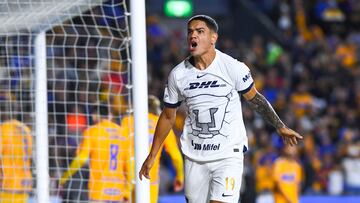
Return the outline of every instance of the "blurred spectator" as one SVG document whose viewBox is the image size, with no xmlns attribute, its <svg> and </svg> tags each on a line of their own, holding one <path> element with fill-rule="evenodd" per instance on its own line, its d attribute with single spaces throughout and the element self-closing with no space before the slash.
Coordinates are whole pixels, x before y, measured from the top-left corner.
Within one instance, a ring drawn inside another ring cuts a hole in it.
<svg viewBox="0 0 360 203">
<path fill-rule="evenodd" d="M 343 67 L 352 69 L 358 61 L 357 60 L 357 48 L 356 44 L 348 39 L 343 42 L 339 43 L 335 53 L 336 58 L 340 63 Z"/>
<path fill-rule="evenodd" d="M 320 190 L 322 194 L 326 194 L 329 190 L 331 186 L 330 185 L 330 174 L 334 171 L 336 166 L 332 157 L 334 155 L 330 153 L 324 153 L 322 157 L 322 165 L 317 176 L 318 176 L 319 181 L 320 185 Z"/>
<path fill-rule="evenodd" d="M 295 114 L 295 115 L 298 119 L 308 114 L 311 110 L 313 106 L 313 97 L 308 90 L 308 85 L 305 83 L 300 83 L 296 88 L 296 90 L 292 93 L 291 98 L 291 102 L 292 108 Z"/>
<path fill-rule="evenodd" d="M 303 190 L 305 194 L 316 194 L 320 193 L 320 184 L 317 176 L 318 172 L 321 168 L 321 160 L 319 154 L 317 150 L 317 146 L 314 139 L 314 135 L 312 134 L 306 134 L 304 137 L 304 146 L 303 153 L 301 158 L 304 171 L 304 185 Z"/>
<path fill-rule="evenodd" d="M 298 148 L 286 145 L 283 148 L 281 156 L 275 160 L 272 173 L 274 180 L 274 195 L 275 203 L 298 203 L 300 198 L 301 190 L 301 183 L 303 179 L 304 174 L 301 166 L 298 161 L 298 154 L 297 149 Z"/>
<path fill-rule="evenodd" d="M 347 155 L 343 160 L 342 165 L 344 169 L 345 181 L 345 193 L 349 195 L 360 195 L 360 172 L 359 174 L 360 168 L 360 141 L 358 140 L 355 142 L 350 144 L 347 148 Z"/>
<path fill-rule="evenodd" d="M 270 143 L 270 135 L 265 131 L 263 130 L 258 132 L 258 149 L 256 149 L 254 156 L 255 176 L 256 190 L 257 194 L 257 198 L 256 203 L 263 203 L 267 202 L 273 198 L 272 192 L 274 188 L 274 181 L 271 177 L 272 177 L 273 164 L 277 156 L 275 149 Z"/>
<path fill-rule="evenodd" d="M 14 115 L 18 112 L 13 108 L 13 103 L 10 97 L 4 98 L 3 96 L 0 100 L 0 148 L 1 146 L 0 155 L 0 178 L 1 182 L 0 191 L 0 198 L 1 202 L 27 202 L 33 186 L 33 178 L 31 168 L 33 148 L 32 146 L 33 140 L 30 128 L 24 123 L 17 120 Z"/>
</svg>

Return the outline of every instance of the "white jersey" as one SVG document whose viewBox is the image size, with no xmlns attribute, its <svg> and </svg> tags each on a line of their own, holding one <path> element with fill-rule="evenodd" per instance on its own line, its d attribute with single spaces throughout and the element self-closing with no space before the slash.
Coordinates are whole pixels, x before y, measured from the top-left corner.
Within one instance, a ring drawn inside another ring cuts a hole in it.
<svg viewBox="0 0 360 203">
<path fill-rule="evenodd" d="M 188 115 L 186 118 L 182 136 L 180 140 L 182 152 L 189 158 L 196 161 L 208 161 L 237 156 L 237 154 L 242 153 L 244 148 L 247 148 L 247 139 L 246 132 L 243 120 L 241 104 L 238 92 L 243 93 L 248 91 L 253 86 L 253 80 L 249 68 L 243 63 L 217 50 L 216 55 L 212 63 L 204 70 L 200 70 L 196 68 L 186 59 L 172 70 L 168 78 L 168 84 L 165 89 L 164 96 L 164 102 L 166 107 L 177 107 L 184 101 L 188 110 Z"/>
</svg>

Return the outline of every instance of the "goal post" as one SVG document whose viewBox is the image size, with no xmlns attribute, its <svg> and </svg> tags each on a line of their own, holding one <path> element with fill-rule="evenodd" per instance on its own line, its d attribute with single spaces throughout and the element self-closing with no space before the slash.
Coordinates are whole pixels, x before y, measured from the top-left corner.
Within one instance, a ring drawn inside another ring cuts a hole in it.
<svg viewBox="0 0 360 203">
<path fill-rule="evenodd" d="M 135 171 L 139 173 L 143 161 L 145 160 L 148 153 L 148 118 L 147 114 L 148 110 L 148 102 L 147 97 L 148 93 L 147 88 L 147 65 L 146 46 L 145 7 L 145 0 L 132 1 L 134 2 L 131 6 L 132 19 L 131 23 L 132 37 L 133 37 L 132 42 L 133 66 L 136 67 L 137 72 L 133 75 L 134 95 L 133 93 L 134 101 L 134 111 L 135 135 Z M 136 203 L 150 202 L 150 193 L 145 191 L 150 191 L 150 181 L 145 178 L 141 182 L 137 176 L 138 173 L 135 173 L 136 177 Z"/>
<path fill-rule="evenodd" d="M 36 151 L 36 178 L 37 186 L 36 191 L 37 199 L 39 203 L 48 202 L 50 201 L 49 188 L 49 164 L 48 162 L 49 158 L 48 154 L 49 150 L 48 139 L 48 123 L 47 92 L 46 50 L 46 42 L 45 33 L 46 32 L 42 31 L 36 34 L 34 45 L 35 47 L 35 75 L 36 80 L 35 85 L 35 117 Z"/>
<path fill-rule="evenodd" d="M 18 165 L 1 165 L 2 169 L 13 173 L 17 167 L 24 168 L 26 175 L 10 177 L 17 181 L 30 180 L 32 188 L 14 184 L 13 189 L 28 195 L 29 201 L 43 203 L 64 201 L 87 202 L 99 197 L 90 184 L 90 175 L 94 172 L 90 158 L 81 167 L 69 177 L 64 185 L 60 185 L 60 180 L 69 169 L 83 146 L 83 132 L 97 123 L 100 114 L 93 109 L 100 105 L 106 105 L 113 116 L 113 122 L 120 126 L 122 117 L 133 113 L 135 120 L 135 157 L 122 160 L 118 157 L 122 154 L 132 154 L 132 149 L 112 145 L 106 155 L 99 159 L 100 163 L 109 164 L 109 170 L 118 169 L 122 164 L 127 165 L 135 158 L 136 171 L 123 171 L 125 177 L 132 175 L 131 185 L 136 183 L 136 202 L 145 202 L 149 202 L 149 181 L 138 181 L 137 173 L 148 152 L 147 111 L 147 91 L 145 5 L 145 0 L 25 0 L 6 0 L 0 2 L 0 60 L 0 102 L 11 102 L 12 107 L 1 115 L 8 114 L 29 128 L 33 139 L 32 145 L 28 146 L 28 141 L 13 145 L 9 143 L 3 145 L 13 151 L 19 150 L 18 154 L 1 154 L 2 158 L 20 157 Z M 114 196 L 123 193 L 122 189 L 108 189 L 100 198 Z M 32 157 L 32 163 L 22 163 L 28 155 Z M 134 139 L 131 135 L 125 139 Z M 107 181 L 119 181 L 115 178 Z M 132 12 L 128 12 L 127 4 Z M 126 185 L 130 181 L 124 179 Z M 98 151 L 106 150 L 100 147 Z M 130 202 L 135 202 L 130 196 Z M 131 128 L 133 126 L 121 126 Z"/>
</svg>

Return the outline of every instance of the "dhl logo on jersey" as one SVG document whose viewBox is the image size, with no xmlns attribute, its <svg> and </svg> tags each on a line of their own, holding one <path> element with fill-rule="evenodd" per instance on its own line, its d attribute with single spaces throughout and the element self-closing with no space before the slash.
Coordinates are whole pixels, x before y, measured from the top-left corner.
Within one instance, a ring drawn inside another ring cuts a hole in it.
<svg viewBox="0 0 360 203">
<path fill-rule="evenodd" d="M 189 83 L 189 87 L 188 87 L 183 90 L 189 90 L 205 88 L 210 88 L 223 87 L 227 85 L 225 84 L 216 84 L 219 82 L 216 80 L 212 81 L 206 81 L 199 83 L 201 82 L 195 82 Z"/>
</svg>

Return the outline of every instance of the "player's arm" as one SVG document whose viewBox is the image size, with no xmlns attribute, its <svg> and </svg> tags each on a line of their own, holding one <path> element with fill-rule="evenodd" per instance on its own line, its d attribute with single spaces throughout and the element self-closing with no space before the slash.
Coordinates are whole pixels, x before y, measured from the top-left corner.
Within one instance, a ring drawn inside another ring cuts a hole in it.
<svg viewBox="0 0 360 203">
<path fill-rule="evenodd" d="M 133 187 L 133 183 L 132 183 L 134 175 L 133 169 L 135 168 L 134 165 L 134 158 L 128 155 L 130 155 L 129 153 L 125 159 L 129 161 L 124 161 L 125 164 L 126 162 L 125 166 L 126 182 L 127 180 L 125 191 L 126 191 L 124 195 L 124 200 L 129 201 L 131 198 L 131 194 L 134 188 Z"/>
<path fill-rule="evenodd" d="M 60 180 L 60 185 L 64 185 L 70 177 L 72 177 L 86 162 L 89 158 L 90 150 L 90 136 L 88 135 L 89 131 L 88 129 L 87 131 L 85 131 L 83 136 L 84 138 L 82 143 L 80 146 L 79 151 L 77 155 L 73 160 L 70 165 L 70 166 L 67 171 L 65 171 Z"/>
<path fill-rule="evenodd" d="M 64 185 L 70 177 L 71 177 L 85 164 L 89 157 L 89 153 L 84 150 L 82 150 L 75 158 L 71 163 L 69 168 L 63 175 L 60 180 L 60 185 Z"/>
<path fill-rule="evenodd" d="M 258 92 L 254 85 L 252 85 L 252 86 L 247 92 L 243 94 L 244 97 L 247 101 L 250 107 L 258 113 L 269 123 L 276 128 L 276 129 L 279 134 L 283 139 L 284 143 L 288 144 L 293 145 L 297 144 L 297 139 L 302 139 L 302 136 L 300 135 L 296 132 L 289 128 L 283 123 L 270 104 L 264 96 Z"/>
<path fill-rule="evenodd" d="M 125 201 L 129 201 L 131 198 L 131 193 L 133 189 L 133 185 L 132 181 L 134 177 L 134 174 L 133 169 L 135 168 L 134 166 L 133 147 L 133 143 L 131 138 L 130 135 L 129 129 L 127 125 L 125 125 L 124 124 L 122 134 L 123 132 L 124 136 L 128 136 L 125 142 L 127 143 L 123 146 L 128 146 L 127 153 L 124 153 L 122 161 L 123 165 L 123 170 L 125 171 L 126 183 L 124 195 L 124 199 Z"/>
<path fill-rule="evenodd" d="M 300 176 L 300 179 L 298 185 L 298 191 L 297 191 L 300 197 L 302 187 L 304 183 L 305 179 L 305 174 L 303 169 L 300 164 L 299 162 L 300 168 L 299 172 Z"/>
<path fill-rule="evenodd" d="M 286 201 L 286 203 L 292 203 L 290 199 L 287 195 L 287 194 L 284 190 L 284 188 L 280 186 L 279 181 L 275 180 L 275 185 L 274 183 L 275 191 L 281 195 Z"/>
<path fill-rule="evenodd" d="M 27 139 L 27 149 L 26 153 L 27 153 L 26 155 L 30 158 L 30 162 L 32 161 L 33 147 L 33 139 L 32 137 L 30 128 L 28 127 L 24 124 L 25 125 L 25 129 L 26 135 L 25 135 Z"/>
<path fill-rule="evenodd" d="M 169 133 L 175 121 L 176 113 L 177 108 L 165 107 L 161 114 L 160 115 L 155 131 L 154 138 L 150 152 L 142 166 L 141 171 L 140 169 L 139 176 L 140 180 L 142 180 L 142 176 L 144 176 L 149 179 L 150 179 L 149 173 L 154 163 L 154 161 L 165 139 Z"/>
<path fill-rule="evenodd" d="M 174 191 L 177 192 L 183 189 L 184 179 L 184 165 L 182 156 L 177 143 L 176 136 L 173 131 L 172 129 L 165 141 L 164 146 L 165 151 L 168 153 L 171 159 L 176 172 L 176 175 L 174 183 Z"/>
</svg>

